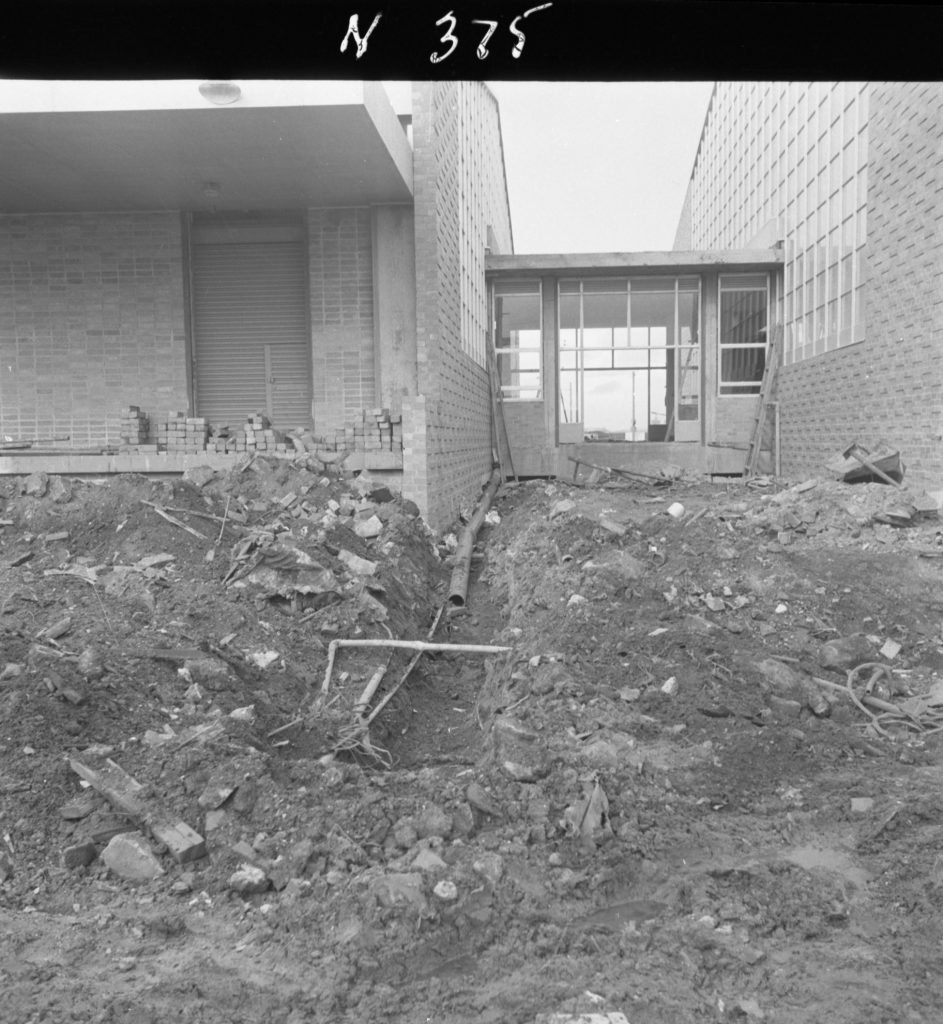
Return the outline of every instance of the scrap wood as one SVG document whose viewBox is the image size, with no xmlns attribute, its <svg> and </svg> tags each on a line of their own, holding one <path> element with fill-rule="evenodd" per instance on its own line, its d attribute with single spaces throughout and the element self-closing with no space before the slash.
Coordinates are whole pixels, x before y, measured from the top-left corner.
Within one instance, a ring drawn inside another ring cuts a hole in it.
<svg viewBox="0 0 943 1024">
<path fill-rule="evenodd" d="M 208 540 L 204 535 L 167 512 L 160 506 L 144 499 L 139 499 L 142 503 L 154 509 L 156 513 L 167 521 L 183 530 L 202 541 Z"/>
<path fill-rule="evenodd" d="M 638 479 L 651 481 L 658 485 L 667 485 L 673 481 L 668 477 L 641 473 L 633 470 L 629 470 L 619 467 L 602 466 L 579 458 L 568 457 L 568 461 L 575 462 L 577 471 L 581 465 L 606 473 L 613 473 L 631 479 Z"/>
<path fill-rule="evenodd" d="M 150 802 L 146 803 L 142 795 L 144 787 L 113 761 L 85 754 L 80 757 L 67 757 L 68 762 L 73 771 L 88 782 L 120 810 L 144 824 L 153 834 L 157 840 L 165 845 L 176 861 L 183 863 L 206 856 L 205 839 L 184 822 L 176 819 L 166 811 Z"/>
<path fill-rule="evenodd" d="M 43 439 L 11 439 L 0 442 L 0 450 L 27 449 L 37 445 L 45 445 L 62 441 L 66 441 L 70 440 L 70 435 L 64 435 Z"/>
</svg>

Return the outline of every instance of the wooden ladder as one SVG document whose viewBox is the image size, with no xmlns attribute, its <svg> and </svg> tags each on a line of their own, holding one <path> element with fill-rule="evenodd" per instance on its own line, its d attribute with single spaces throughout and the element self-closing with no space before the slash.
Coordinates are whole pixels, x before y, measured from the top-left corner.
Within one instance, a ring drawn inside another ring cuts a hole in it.
<svg viewBox="0 0 943 1024">
<path fill-rule="evenodd" d="M 768 348 L 760 388 L 756 417 L 753 425 L 750 442 L 748 446 L 744 471 L 744 477 L 748 478 L 756 475 L 759 457 L 761 451 L 767 411 L 778 368 L 783 331 L 782 324 L 774 326 L 771 342 Z"/>
<path fill-rule="evenodd" d="M 487 339 L 487 366 L 491 396 L 493 454 L 500 472 L 502 484 L 511 476 L 517 481 L 517 476 L 513 466 L 510 444 L 503 412 L 503 403 L 496 357 L 491 339 Z"/>
</svg>

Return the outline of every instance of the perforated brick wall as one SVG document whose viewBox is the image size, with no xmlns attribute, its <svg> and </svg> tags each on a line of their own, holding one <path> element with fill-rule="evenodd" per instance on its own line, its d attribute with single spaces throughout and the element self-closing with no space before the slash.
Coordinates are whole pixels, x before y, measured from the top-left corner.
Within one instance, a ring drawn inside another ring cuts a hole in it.
<svg viewBox="0 0 943 1024">
<path fill-rule="evenodd" d="M 310 300 L 314 417 L 316 434 L 328 434 L 361 417 L 363 410 L 376 405 L 376 388 L 373 304 L 373 270 L 371 213 L 368 207 L 308 209 Z"/>
<path fill-rule="evenodd" d="M 151 213 L 0 216 L 0 435 L 31 439 L 69 435 L 63 448 L 119 444 L 121 408 L 134 405 L 156 415 L 187 407 L 184 282 L 180 215 L 172 213 Z"/>
<path fill-rule="evenodd" d="M 491 406 L 485 352 L 487 334 L 484 269 L 485 249 L 490 240 L 494 251 L 513 251 L 497 103 L 484 85 L 472 82 L 417 83 L 413 92 L 413 116 L 417 313 L 418 399 L 404 399 L 404 492 L 415 500 L 432 526 L 444 526 L 476 501 L 482 482 L 491 472 Z"/>
<path fill-rule="evenodd" d="M 943 487 L 943 229 L 943 86 L 939 83 L 874 83 L 872 87 L 869 126 L 865 316 L 865 341 L 781 369 L 777 393 L 782 412 L 783 473 L 792 477 L 821 471 L 823 462 L 856 439 L 870 448 L 882 440 L 900 449 L 907 468 L 907 481 L 917 486 Z"/>
</svg>

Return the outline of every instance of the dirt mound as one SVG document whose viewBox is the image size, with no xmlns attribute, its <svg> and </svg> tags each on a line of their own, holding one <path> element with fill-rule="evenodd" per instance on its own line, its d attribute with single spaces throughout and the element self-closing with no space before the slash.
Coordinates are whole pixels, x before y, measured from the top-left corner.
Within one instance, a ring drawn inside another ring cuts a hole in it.
<svg viewBox="0 0 943 1024">
<path fill-rule="evenodd" d="M 575 487 L 542 481 L 503 488 L 482 537 L 467 606 L 438 618 L 437 642 L 511 648 L 506 654 L 428 653 L 331 645 L 335 639 L 426 638 L 446 595 L 448 545 L 431 536 L 411 508 L 372 481 L 296 461 L 258 459 L 229 474 L 198 473 L 173 483 L 126 477 L 102 483 L 40 479 L 4 484 L 0 534 L 0 892 L 6 908 L 0 960 L 14 1020 L 394 1021 L 572 1022 L 580 1012 L 642 1021 L 932 1021 L 943 994 L 928 959 L 943 933 L 940 784 L 943 646 L 939 517 L 890 487 L 825 483 Z M 398 689 L 368 730 L 371 747 L 338 748 L 372 680 Z"/>
</svg>

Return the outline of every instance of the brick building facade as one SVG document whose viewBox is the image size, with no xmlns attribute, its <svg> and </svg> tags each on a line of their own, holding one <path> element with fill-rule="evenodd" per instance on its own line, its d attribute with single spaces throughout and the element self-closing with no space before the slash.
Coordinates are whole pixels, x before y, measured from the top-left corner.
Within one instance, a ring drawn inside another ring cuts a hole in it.
<svg viewBox="0 0 943 1024">
<path fill-rule="evenodd" d="M 115 83 L 108 91 L 79 83 L 34 83 L 33 89 L 0 90 L 0 144 L 5 171 L 0 188 L 0 437 L 51 440 L 88 458 L 63 462 L 74 472 L 130 468 L 173 471 L 183 464 L 152 444 L 120 453 L 122 409 L 136 405 L 154 428 L 172 414 L 239 430 L 240 420 L 261 411 L 279 432 L 300 428 L 335 448 L 354 449 L 349 464 L 389 475 L 438 527 L 474 501 L 491 467 L 491 405 L 486 361 L 487 311 L 484 277 L 485 250 L 511 251 L 511 229 L 497 103 L 483 83 L 423 83 L 413 86 L 412 115 L 397 116 L 379 83 L 243 83 L 214 92 L 177 83 Z M 27 461 L 0 453 L 3 471 L 20 472 Z"/>
<path fill-rule="evenodd" d="M 790 477 L 818 472 L 836 452 L 855 440 L 871 448 L 883 442 L 901 450 L 909 480 L 919 486 L 938 485 L 943 473 L 943 237 L 943 176 L 943 86 L 938 83 L 722 83 L 716 88 L 705 124 L 675 247 L 729 248 L 781 242 L 785 259 L 782 298 L 772 309 L 784 326 L 785 349 L 774 396 L 779 403 L 782 472 Z"/>
</svg>

